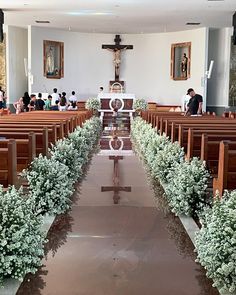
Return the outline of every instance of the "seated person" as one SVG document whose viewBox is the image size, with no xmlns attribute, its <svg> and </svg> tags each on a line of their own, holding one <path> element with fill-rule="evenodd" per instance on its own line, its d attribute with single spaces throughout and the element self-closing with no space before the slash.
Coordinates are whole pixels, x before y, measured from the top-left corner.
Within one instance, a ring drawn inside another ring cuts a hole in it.
<svg viewBox="0 0 236 295">
<path fill-rule="evenodd" d="M 59 111 L 66 111 L 67 107 L 66 93 L 64 92 L 62 92 L 62 96 L 60 100 L 58 105 L 59 109 Z"/>
<path fill-rule="evenodd" d="M 34 111 L 35 109 L 36 95 L 35 94 L 31 94 L 30 97 L 30 102 L 28 106 L 29 110 L 30 111 Z"/>
<path fill-rule="evenodd" d="M 74 110 L 72 111 L 77 110 L 78 110 L 78 108 L 76 104 L 76 102 L 71 102 L 67 109 L 68 110 Z"/>
<path fill-rule="evenodd" d="M 55 103 L 55 105 L 52 105 L 50 109 L 51 110 L 56 111 L 60 110 L 59 109 L 58 105 L 59 103 L 58 99 Z"/>
<path fill-rule="evenodd" d="M 21 96 L 17 102 L 13 103 L 13 105 L 16 111 L 16 114 L 18 114 L 24 111 L 24 106 L 23 99 Z"/>
<path fill-rule="evenodd" d="M 51 110 L 51 106 L 52 96 L 50 95 L 48 95 L 48 99 L 45 101 L 44 110 Z"/>
<path fill-rule="evenodd" d="M 44 110 L 44 107 L 45 103 L 42 98 L 42 94 L 40 92 L 38 95 L 38 98 L 35 102 L 35 110 Z"/>
<path fill-rule="evenodd" d="M 75 95 L 75 91 L 72 91 L 72 94 L 69 98 L 69 102 L 77 102 L 77 97 Z"/>
</svg>

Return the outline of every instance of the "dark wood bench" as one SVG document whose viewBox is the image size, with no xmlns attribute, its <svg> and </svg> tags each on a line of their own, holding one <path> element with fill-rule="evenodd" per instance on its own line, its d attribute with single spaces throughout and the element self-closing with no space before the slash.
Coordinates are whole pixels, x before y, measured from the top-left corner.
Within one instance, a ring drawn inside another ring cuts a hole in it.
<svg viewBox="0 0 236 295">
<path fill-rule="evenodd" d="M 33 160 L 36 156 L 36 137 L 34 133 L 30 132 L 28 135 L 28 139 L 15 139 L 16 145 L 17 165 L 17 172 L 21 172 L 24 169 L 28 167 L 28 166 Z M 7 148 L 9 142 L 13 139 L 0 139 L 0 148 Z"/>
<path fill-rule="evenodd" d="M 202 135 L 204 133 L 211 137 L 212 140 L 222 139 L 231 140 L 235 138 L 236 134 L 236 129 L 232 130 L 218 129 L 214 130 L 210 129 L 197 129 L 189 128 L 188 130 L 187 147 L 183 141 L 182 145 L 186 152 L 186 157 L 188 160 L 194 156 L 196 156 L 200 157 L 201 153 L 201 149 Z M 224 128 L 224 126 L 221 127 Z"/>
<path fill-rule="evenodd" d="M 44 156 L 48 156 L 48 150 L 49 144 L 48 135 L 48 131 L 47 127 L 45 127 L 41 130 L 36 132 L 34 132 L 36 139 L 36 156 L 38 156 L 41 152 Z M 19 131 L 20 132 L 8 131 L 4 131 L 0 130 L 0 137 L 7 139 L 13 139 L 11 138 L 18 139 L 28 139 L 30 132 L 30 131 L 25 132 Z"/>
<path fill-rule="evenodd" d="M 220 142 L 219 155 L 218 174 L 217 178 L 213 178 L 213 192 L 215 196 L 216 192 L 217 191 L 218 191 L 220 196 L 222 196 L 225 189 L 230 190 L 236 189 L 236 151 L 233 146 L 231 148 L 231 143 L 226 141 L 222 141 Z"/>
<path fill-rule="evenodd" d="M 202 161 L 206 161 L 207 168 L 208 168 L 211 174 L 211 175 L 215 176 L 218 172 L 219 152 L 220 142 L 223 140 L 228 140 L 229 137 L 219 136 L 216 138 L 204 133 L 203 132 L 201 139 L 201 152 L 200 157 Z M 236 150 L 236 135 L 234 136 L 230 136 L 230 140 L 231 140 L 230 146 Z"/>
<path fill-rule="evenodd" d="M 10 185 L 16 185 L 17 181 L 17 169 L 16 150 L 16 143 L 14 139 L 12 139 L 8 141 L 7 148 L 0 148 L 0 182 L 4 187 L 8 187 Z"/>
</svg>

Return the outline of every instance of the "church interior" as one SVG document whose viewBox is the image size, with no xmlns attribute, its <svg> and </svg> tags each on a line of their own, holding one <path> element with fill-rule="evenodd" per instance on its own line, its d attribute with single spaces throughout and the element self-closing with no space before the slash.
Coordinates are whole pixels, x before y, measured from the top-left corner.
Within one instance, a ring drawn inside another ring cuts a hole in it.
<svg viewBox="0 0 236 295">
<path fill-rule="evenodd" d="M 236 0 L 127 0 L 37 1 L 1 0 L 0 7 L 0 294 L 7 295 L 171 295 L 236 295 L 236 36 Z"/>
</svg>

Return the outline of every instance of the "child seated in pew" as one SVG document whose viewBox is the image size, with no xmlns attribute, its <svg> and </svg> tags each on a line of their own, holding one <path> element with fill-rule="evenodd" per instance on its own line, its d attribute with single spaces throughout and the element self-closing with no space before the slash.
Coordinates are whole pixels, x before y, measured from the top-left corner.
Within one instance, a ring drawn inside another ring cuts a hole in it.
<svg viewBox="0 0 236 295">
<path fill-rule="evenodd" d="M 31 94 L 30 97 L 31 100 L 30 101 L 29 106 L 28 104 L 29 111 L 34 111 L 35 109 L 36 95 L 35 94 Z"/>
<path fill-rule="evenodd" d="M 24 107 L 23 98 L 21 98 L 23 97 L 19 98 L 19 100 L 14 103 L 13 104 L 14 107 L 16 111 L 16 114 L 19 114 L 24 111 Z"/>
<path fill-rule="evenodd" d="M 68 107 L 67 110 L 70 111 L 70 110 L 73 111 L 78 110 L 78 108 L 76 102 L 77 101 L 72 101 Z"/>
</svg>

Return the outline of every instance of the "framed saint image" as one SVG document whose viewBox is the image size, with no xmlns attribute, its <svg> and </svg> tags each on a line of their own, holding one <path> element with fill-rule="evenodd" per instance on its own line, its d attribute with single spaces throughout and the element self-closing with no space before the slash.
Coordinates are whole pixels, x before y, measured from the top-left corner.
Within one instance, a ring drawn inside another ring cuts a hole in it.
<svg viewBox="0 0 236 295">
<path fill-rule="evenodd" d="M 179 43 L 173 44 L 171 46 L 171 78 L 174 80 L 186 80 L 191 77 L 190 76 L 191 55 L 191 42 L 187 42 L 183 43 Z"/>
<path fill-rule="evenodd" d="M 44 40 L 43 48 L 44 64 L 44 75 L 46 78 L 57 79 L 64 77 L 64 43 L 55 41 Z"/>
</svg>

